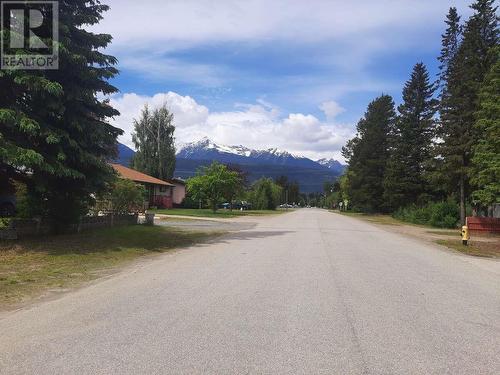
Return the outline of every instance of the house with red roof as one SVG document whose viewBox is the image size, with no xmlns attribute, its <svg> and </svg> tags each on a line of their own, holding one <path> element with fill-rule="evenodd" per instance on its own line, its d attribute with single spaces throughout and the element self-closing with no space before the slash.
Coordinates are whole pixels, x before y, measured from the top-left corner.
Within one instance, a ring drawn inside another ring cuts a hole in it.
<svg viewBox="0 0 500 375">
<path fill-rule="evenodd" d="M 128 179 L 143 185 L 148 193 L 148 201 L 149 207 L 154 206 L 160 208 L 172 208 L 173 206 L 174 190 L 177 186 L 167 181 L 161 180 L 143 173 L 119 164 L 111 163 L 111 165 L 118 174 L 120 178 Z"/>
</svg>

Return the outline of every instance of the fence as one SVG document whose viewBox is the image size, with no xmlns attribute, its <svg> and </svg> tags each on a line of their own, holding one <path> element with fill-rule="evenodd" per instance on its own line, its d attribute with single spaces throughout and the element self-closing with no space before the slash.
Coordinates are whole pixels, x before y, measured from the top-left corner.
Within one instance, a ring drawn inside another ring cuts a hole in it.
<svg viewBox="0 0 500 375">
<path fill-rule="evenodd" d="M 48 234 L 50 230 L 50 224 L 39 218 L 33 219 L 12 219 L 9 226 L 6 228 L 0 229 L 0 239 L 15 239 L 30 236 L 39 236 Z M 107 215 L 95 216 L 86 216 L 81 218 L 79 223 L 70 228 L 70 232 L 80 232 L 100 228 L 116 226 L 133 225 L 138 223 L 138 214 L 122 214 L 118 215 L 108 214 Z"/>
<path fill-rule="evenodd" d="M 486 217 L 467 217 L 466 224 L 471 232 L 484 233 L 500 233 L 500 218 Z"/>
</svg>

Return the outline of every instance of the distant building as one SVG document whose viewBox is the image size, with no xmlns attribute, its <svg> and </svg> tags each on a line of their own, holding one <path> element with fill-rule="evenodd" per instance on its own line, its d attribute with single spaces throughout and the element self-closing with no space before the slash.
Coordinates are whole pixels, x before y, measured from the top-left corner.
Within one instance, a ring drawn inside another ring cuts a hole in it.
<svg viewBox="0 0 500 375">
<path fill-rule="evenodd" d="M 119 175 L 121 178 L 131 180 L 144 186 L 148 193 L 148 203 L 149 207 L 155 206 L 159 208 L 172 208 L 174 200 L 176 185 L 156 178 L 119 164 L 110 163 L 111 165 Z M 180 196 L 183 191 L 176 193 Z M 179 186 L 177 189 L 183 190 Z M 185 194 L 185 185 L 184 187 L 184 196 Z"/>
<path fill-rule="evenodd" d="M 181 205 L 186 195 L 186 183 L 183 179 L 177 178 L 172 179 L 168 180 L 168 182 L 174 185 L 173 194 L 173 204 L 176 206 Z"/>
</svg>

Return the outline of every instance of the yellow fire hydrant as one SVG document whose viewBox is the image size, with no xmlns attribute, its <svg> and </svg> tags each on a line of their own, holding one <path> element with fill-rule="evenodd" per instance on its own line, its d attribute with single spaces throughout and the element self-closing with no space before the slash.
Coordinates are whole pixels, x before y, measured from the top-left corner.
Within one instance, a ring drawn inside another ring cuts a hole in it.
<svg viewBox="0 0 500 375">
<path fill-rule="evenodd" d="M 469 233 L 468 226 L 462 226 L 462 233 L 461 231 L 462 237 L 462 244 L 467 247 L 468 241 L 470 238 Z"/>
</svg>

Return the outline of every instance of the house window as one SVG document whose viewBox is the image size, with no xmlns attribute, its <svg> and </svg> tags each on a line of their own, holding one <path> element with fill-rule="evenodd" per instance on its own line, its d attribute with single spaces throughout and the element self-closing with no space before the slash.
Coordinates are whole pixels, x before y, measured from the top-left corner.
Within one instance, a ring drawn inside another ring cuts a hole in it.
<svg viewBox="0 0 500 375">
<path fill-rule="evenodd" d="M 160 185 L 160 192 L 163 192 L 161 193 L 167 192 L 167 187 L 162 185 L 161 187 Z"/>
</svg>

